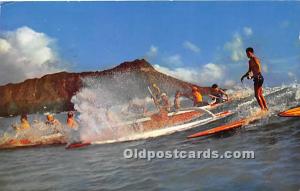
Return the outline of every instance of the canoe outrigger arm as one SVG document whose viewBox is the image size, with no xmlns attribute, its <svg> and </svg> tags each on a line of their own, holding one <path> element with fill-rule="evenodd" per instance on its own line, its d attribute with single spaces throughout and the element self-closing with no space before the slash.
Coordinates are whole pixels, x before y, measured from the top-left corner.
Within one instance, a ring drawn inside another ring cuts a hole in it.
<svg viewBox="0 0 300 191">
<path fill-rule="evenodd" d="M 213 117 L 214 118 L 218 117 L 210 111 L 205 108 L 205 106 L 203 107 L 193 107 L 181 109 L 178 111 L 185 110 L 196 110 L 200 111 L 198 110 L 203 111 L 207 113 Z"/>
</svg>

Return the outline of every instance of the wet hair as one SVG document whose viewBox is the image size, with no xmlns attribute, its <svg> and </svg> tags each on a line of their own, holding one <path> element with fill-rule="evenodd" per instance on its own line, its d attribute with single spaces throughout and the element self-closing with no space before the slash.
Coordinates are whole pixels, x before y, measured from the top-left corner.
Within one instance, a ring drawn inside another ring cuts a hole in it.
<svg viewBox="0 0 300 191">
<path fill-rule="evenodd" d="M 72 113 L 71 111 L 67 113 L 68 118 L 69 117 L 73 117 L 74 116 L 73 111 Z"/>
<path fill-rule="evenodd" d="M 218 88 L 218 85 L 217 84 L 213 84 L 212 87 L 213 88 Z"/>
<path fill-rule="evenodd" d="M 28 118 L 27 119 L 27 114 L 22 114 L 21 117 L 21 119 L 23 119 L 27 120 Z"/>
<path fill-rule="evenodd" d="M 252 47 L 248 47 L 246 50 L 246 52 L 249 52 L 254 53 L 254 49 Z"/>
<path fill-rule="evenodd" d="M 199 90 L 198 89 L 196 86 L 192 86 L 192 90 L 195 91 Z"/>
</svg>

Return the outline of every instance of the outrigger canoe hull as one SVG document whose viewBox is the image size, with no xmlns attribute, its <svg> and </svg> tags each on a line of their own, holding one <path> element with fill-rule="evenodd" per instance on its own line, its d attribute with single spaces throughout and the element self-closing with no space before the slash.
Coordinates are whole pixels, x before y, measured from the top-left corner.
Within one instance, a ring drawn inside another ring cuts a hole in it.
<svg viewBox="0 0 300 191">
<path fill-rule="evenodd" d="M 61 133 L 56 133 L 58 134 L 46 135 L 48 136 L 43 136 L 37 140 L 35 140 L 33 141 L 26 138 L 20 139 L 10 139 L 4 143 L 0 145 L 0 149 L 12 149 L 17 148 L 34 147 L 39 146 L 52 145 L 65 144 L 67 143 L 64 137 Z"/>
<path fill-rule="evenodd" d="M 171 134 L 177 132 L 183 131 L 206 124 L 219 120 L 228 116 L 232 115 L 231 111 L 222 112 L 215 114 L 215 116 L 204 119 L 197 120 L 196 118 L 202 115 L 202 113 L 198 111 L 185 111 L 185 112 L 174 116 L 168 117 L 165 121 L 158 124 L 152 120 L 144 122 L 143 126 L 144 125 L 150 127 L 147 131 L 142 132 L 138 132 L 132 135 L 131 135 L 116 139 L 105 140 L 101 141 L 85 142 L 74 143 L 67 146 L 66 149 L 70 149 L 75 148 L 84 147 L 89 145 L 104 144 L 120 142 L 136 141 L 137 140 L 152 138 Z M 153 130 L 154 124 L 149 125 L 151 122 L 159 126 L 154 128 Z M 176 122 L 175 124 L 171 122 Z M 189 119 L 189 121 L 185 120 Z"/>
</svg>

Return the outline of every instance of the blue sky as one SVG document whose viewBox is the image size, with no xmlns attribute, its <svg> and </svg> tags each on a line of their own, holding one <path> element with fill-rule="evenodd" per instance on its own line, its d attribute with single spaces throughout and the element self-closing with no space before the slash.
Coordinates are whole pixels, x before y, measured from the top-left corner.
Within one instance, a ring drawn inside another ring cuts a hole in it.
<svg viewBox="0 0 300 191">
<path fill-rule="evenodd" d="M 1 38 L 12 44 L 19 39 L 17 35 L 13 36 L 19 28 L 26 27 L 35 33 L 42 34 L 50 41 L 44 44 L 56 53 L 56 60 L 62 60 L 66 65 L 59 67 L 71 71 L 79 71 L 100 70 L 112 67 L 122 62 L 145 57 L 159 70 L 183 79 L 205 85 L 216 82 L 229 86 L 239 81 L 239 77 L 247 70 L 247 60 L 243 50 L 249 46 L 253 46 L 264 67 L 264 74 L 266 78 L 266 83 L 270 85 L 289 83 L 299 76 L 300 63 L 300 2 L 295 2 L 19 2 L 2 4 L 0 23 Z M 18 53 L 23 51 L 19 48 Z"/>
</svg>

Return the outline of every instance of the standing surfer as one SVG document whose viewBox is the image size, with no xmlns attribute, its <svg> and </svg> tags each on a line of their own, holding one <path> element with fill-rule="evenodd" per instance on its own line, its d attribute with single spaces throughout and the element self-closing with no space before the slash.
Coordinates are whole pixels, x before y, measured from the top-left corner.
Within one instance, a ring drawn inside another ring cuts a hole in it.
<svg viewBox="0 0 300 191">
<path fill-rule="evenodd" d="M 241 77 L 241 82 L 243 82 L 243 80 L 246 76 L 248 80 L 249 79 L 253 79 L 254 83 L 254 88 L 255 96 L 259 105 L 262 110 L 268 110 L 267 104 L 265 99 L 263 95 L 263 91 L 262 87 L 264 80 L 264 79 L 261 72 L 261 65 L 259 59 L 254 55 L 254 51 L 252 47 L 248 47 L 246 50 L 247 57 L 249 58 L 249 68 L 247 72 Z"/>
</svg>

